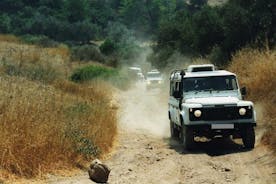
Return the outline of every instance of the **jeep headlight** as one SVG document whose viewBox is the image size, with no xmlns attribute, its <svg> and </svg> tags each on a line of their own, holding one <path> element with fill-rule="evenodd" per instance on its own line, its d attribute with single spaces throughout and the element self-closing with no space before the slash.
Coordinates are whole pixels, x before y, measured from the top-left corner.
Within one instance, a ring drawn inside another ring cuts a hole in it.
<svg viewBox="0 0 276 184">
<path fill-rule="evenodd" d="M 147 81 L 147 84 L 151 84 L 151 81 Z"/>
<path fill-rule="evenodd" d="M 159 84 L 163 83 L 161 82 L 163 81 L 158 81 Z"/>
<path fill-rule="evenodd" d="M 195 110 L 194 112 L 194 116 L 198 118 L 202 115 L 202 114 L 201 110 Z"/>
<path fill-rule="evenodd" d="M 242 117 L 243 116 L 246 114 L 246 109 L 242 107 L 242 108 L 239 109 L 239 113 Z"/>
</svg>

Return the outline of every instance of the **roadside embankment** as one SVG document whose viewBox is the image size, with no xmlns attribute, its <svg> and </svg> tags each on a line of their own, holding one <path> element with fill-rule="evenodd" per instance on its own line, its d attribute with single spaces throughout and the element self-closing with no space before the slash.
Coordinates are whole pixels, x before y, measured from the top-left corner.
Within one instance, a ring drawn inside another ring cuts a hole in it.
<svg viewBox="0 0 276 184">
<path fill-rule="evenodd" d="M 70 51 L 64 46 L 53 48 L 44 48 L 31 45 L 22 44 L 21 42 L 12 42 L 0 41 L 0 140 L 0 181 L 12 180 L 20 177 L 30 178 L 43 176 L 47 173 L 55 173 L 56 170 L 69 170 L 82 167 L 94 157 L 101 157 L 111 150 L 117 131 L 117 109 L 112 107 L 110 103 L 112 96 L 112 87 L 106 83 L 97 81 L 78 84 L 68 80 L 69 76 L 76 67 L 77 62 L 69 61 L 70 55 Z"/>
<path fill-rule="evenodd" d="M 276 147 L 276 133 L 275 135 L 276 127 L 276 110 L 275 106 L 276 100 L 276 93 L 275 89 L 276 83 L 276 50 L 269 50 L 265 51 L 250 49 L 243 49 L 235 54 L 229 67 L 229 70 L 236 73 L 240 80 L 240 86 L 246 86 L 248 90 L 247 91 L 248 93 L 247 98 L 259 104 L 262 108 L 262 114 L 257 115 L 262 117 L 258 123 L 265 128 L 265 132 L 262 139 L 263 143 L 268 145 L 275 149 Z"/>
</svg>

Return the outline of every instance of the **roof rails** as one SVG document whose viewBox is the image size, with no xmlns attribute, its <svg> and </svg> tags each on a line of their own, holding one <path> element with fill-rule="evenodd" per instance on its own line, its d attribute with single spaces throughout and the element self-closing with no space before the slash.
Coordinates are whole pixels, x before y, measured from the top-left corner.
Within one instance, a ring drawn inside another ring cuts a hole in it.
<svg viewBox="0 0 276 184">
<path fill-rule="evenodd" d="M 149 72 L 159 72 L 159 70 L 157 69 L 153 69 Z"/>
<path fill-rule="evenodd" d="M 188 66 L 188 67 L 187 71 L 190 72 L 198 72 L 211 71 L 215 71 L 215 66 L 212 64 L 203 64 L 201 65 L 192 65 Z"/>
<path fill-rule="evenodd" d="M 170 76 L 170 80 L 181 80 L 185 74 L 185 72 L 189 72 L 192 73 L 196 72 L 200 72 L 215 71 L 216 69 L 214 65 L 212 64 L 204 64 L 200 65 L 189 65 L 187 69 L 178 69 L 173 71 Z"/>
</svg>

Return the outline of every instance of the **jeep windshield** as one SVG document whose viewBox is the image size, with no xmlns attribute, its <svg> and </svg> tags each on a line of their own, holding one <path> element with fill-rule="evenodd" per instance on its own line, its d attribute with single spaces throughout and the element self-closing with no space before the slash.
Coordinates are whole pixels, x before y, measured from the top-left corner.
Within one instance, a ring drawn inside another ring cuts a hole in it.
<svg viewBox="0 0 276 184">
<path fill-rule="evenodd" d="M 154 73 L 149 73 L 147 74 L 147 78 L 161 78 L 161 73 L 156 73 L 158 72 Z"/>
<path fill-rule="evenodd" d="M 219 91 L 232 90 L 236 90 L 238 89 L 236 79 L 236 77 L 232 75 L 227 75 L 229 76 L 216 76 L 204 77 L 200 77 L 184 78 L 183 83 L 183 90 L 184 92 L 197 91 L 195 92 L 202 91 Z"/>
</svg>

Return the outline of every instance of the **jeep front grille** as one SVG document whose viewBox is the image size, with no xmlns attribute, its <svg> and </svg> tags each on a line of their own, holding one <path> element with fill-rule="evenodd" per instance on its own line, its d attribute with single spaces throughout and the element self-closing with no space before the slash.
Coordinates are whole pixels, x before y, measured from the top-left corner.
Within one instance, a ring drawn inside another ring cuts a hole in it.
<svg viewBox="0 0 276 184">
<path fill-rule="evenodd" d="M 189 112 L 189 117 L 190 121 L 202 121 L 200 120 L 207 121 L 224 120 L 228 120 L 247 119 L 251 119 L 253 115 L 253 112 L 252 107 L 241 107 L 233 106 L 231 107 L 210 107 L 190 109 Z M 239 109 L 241 108 L 245 108 L 246 110 L 246 114 L 242 116 L 242 115 L 239 114 Z M 199 117 L 195 117 L 194 113 L 196 110 L 200 110 L 201 112 L 201 116 Z"/>
<path fill-rule="evenodd" d="M 151 80 L 151 84 L 158 84 L 160 82 L 157 80 Z"/>
</svg>

